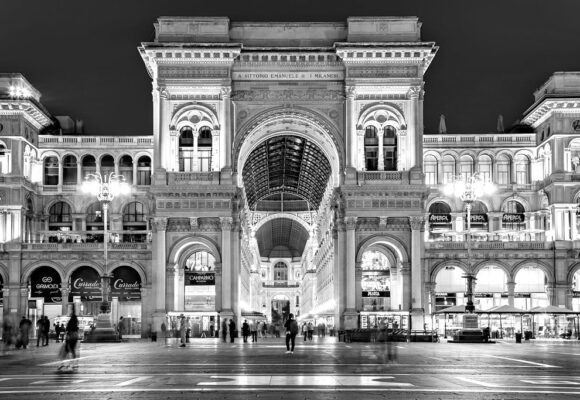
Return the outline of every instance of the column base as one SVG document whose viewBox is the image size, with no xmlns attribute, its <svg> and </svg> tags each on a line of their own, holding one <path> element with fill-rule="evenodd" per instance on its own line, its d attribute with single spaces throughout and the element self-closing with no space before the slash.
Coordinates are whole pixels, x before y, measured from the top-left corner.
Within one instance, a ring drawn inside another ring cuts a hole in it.
<svg viewBox="0 0 580 400">
<path fill-rule="evenodd" d="M 343 314 L 343 318 L 344 324 L 343 329 L 357 329 L 358 327 L 358 312 L 355 310 L 346 310 Z"/>
<path fill-rule="evenodd" d="M 425 316 L 424 309 L 422 308 L 415 308 L 411 310 L 411 330 L 425 330 L 426 326 L 425 325 Z"/>
<path fill-rule="evenodd" d="M 351 167 L 347 167 L 346 169 L 345 167 L 345 184 L 357 184 L 357 172 L 355 168 Z"/>
<path fill-rule="evenodd" d="M 165 169 L 160 168 L 155 170 L 153 176 L 153 185 L 167 185 L 167 174 Z"/>
<path fill-rule="evenodd" d="M 231 167 L 223 167 L 221 171 L 220 178 L 220 182 L 228 185 L 232 183 L 232 181 L 233 171 Z"/>
</svg>

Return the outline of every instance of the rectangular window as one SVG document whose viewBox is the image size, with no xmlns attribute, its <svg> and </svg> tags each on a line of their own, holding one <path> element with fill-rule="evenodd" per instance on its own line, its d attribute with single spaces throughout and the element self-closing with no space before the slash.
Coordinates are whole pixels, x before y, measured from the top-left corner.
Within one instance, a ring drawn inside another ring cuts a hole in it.
<svg viewBox="0 0 580 400">
<path fill-rule="evenodd" d="M 366 170 L 369 171 L 376 171 L 378 168 L 378 161 L 377 150 L 368 148 L 366 149 L 365 150 L 365 158 Z"/>
<path fill-rule="evenodd" d="M 397 169 L 396 160 L 396 150 L 392 148 L 389 148 L 385 147 L 383 152 L 384 158 L 384 170 L 389 171 L 394 171 Z"/>
<path fill-rule="evenodd" d="M 179 155 L 179 171 L 184 172 L 192 172 L 193 170 L 193 150 L 182 148 L 180 148 Z"/>
<path fill-rule="evenodd" d="M 529 182 L 528 175 L 528 166 L 524 163 L 519 163 L 517 164 L 516 165 L 516 183 L 519 184 L 528 184 Z"/>
<path fill-rule="evenodd" d="M 472 165 L 467 163 L 462 163 L 460 166 L 460 173 L 463 177 L 463 178 L 467 180 L 472 174 Z"/>
<path fill-rule="evenodd" d="M 437 184 L 437 168 L 436 164 L 425 164 L 425 183 L 428 185 L 433 185 Z"/>
<path fill-rule="evenodd" d="M 453 182 L 454 174 L 454 164 L 450 163 L 444 163 L 443 166 L 443 183 L 449 183 Z"/>
<path fill-rule="evenodd" d="M 205 150 L 198 149 L 198 152 L 199 170 L 203 172 L 206 171 L 210 171 L 211 169 L 211 149 Z"/>
<path fill-rule="evenodd" d="M 479 165 L 479 174 L 481 179 L 485 182 L 490 182 L 492 181 L 491 170 L 491 164 L 487 163 L 483 163 Z"/>
</svg>

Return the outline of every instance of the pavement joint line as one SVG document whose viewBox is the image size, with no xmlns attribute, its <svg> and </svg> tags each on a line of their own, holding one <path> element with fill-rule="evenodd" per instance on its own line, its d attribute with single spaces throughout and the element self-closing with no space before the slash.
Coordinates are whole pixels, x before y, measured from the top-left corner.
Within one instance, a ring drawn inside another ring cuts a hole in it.
<svg viewBox="0 0 580 400">
<path fill-rule="evenodd" d="M 73 359 L 67 359 L 63 360 L 59 360 L 47 363 L 37 365 L 40 366 L 46 366 L 57 365 L 63 363 L 69 363 L 74 360 L 71 360 Z M 75 359 L 76 360 L 86 359 L 92 357 L 97 357 L 95 356 L 86 356 L 82 357 L 79 357 Z"/>
<path fill-rule="evenodd" d="M 488 355 L 488 357 L 496 358 L 501 359 L 529 364 L 533 365 L 540 366 L 547 368 L 561 368 L 563 367 L 552 365 L 550 365 L 542 363 L 538 363 L 530 361 L 500 356 L 492 355 Z"/>
<path fill-rule="evenodd" d="M 137 382 L 145 380 L 151 378 L 150 376 L 140 376 L 142 377 L 137 377 L 133 379 L 116 384 L 115 386 L 127 386 Z"/>
</svg>

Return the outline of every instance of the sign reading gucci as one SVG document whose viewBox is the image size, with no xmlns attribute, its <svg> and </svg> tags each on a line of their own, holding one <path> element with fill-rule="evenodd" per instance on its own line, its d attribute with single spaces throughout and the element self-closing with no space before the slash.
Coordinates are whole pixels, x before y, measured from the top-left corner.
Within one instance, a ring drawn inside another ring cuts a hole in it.
<svg viewBox="0 0 580 400">
<path fill-rule="evenodd" d="M 98 273 L 94 268 L 88 266 L 84 266 L 77 269 L 72 273 L 70 283 L 69 301 L 73 302 L 73 297 L 78 296 L 84 301 L 102 301 L 101 283 L 101 279 Z"/>
<path fill-rule="evenodd" d="M 111 283 L 111 297 L 118 297 L 118 301 L 134 301 L 141 300 L 141 278 L 135 269 L 127 266 L 117 267 L 113 272 Z"/>
<path fill-rule="evenodd" d="M 385 298 L 390 297 L 390 291 L 362 291 L 362 297 L 382 298 Z"/>
<path fill-rule="evenodd" d="M 185 277 L 185 286 L 202 285 L 215 285 L 215 273 L 199 272 L 186 272 Z"/>
<path fill-rule="evenodd" d="M 58 303 L 62 301 L 61 294 L 61 280 L 60 276 L 56 270 L 50 267 L 40 267 L 33 272 L 30 279 L 31 297 L 39 297 L 44 298 L 44 303 Z"/>
</svg>

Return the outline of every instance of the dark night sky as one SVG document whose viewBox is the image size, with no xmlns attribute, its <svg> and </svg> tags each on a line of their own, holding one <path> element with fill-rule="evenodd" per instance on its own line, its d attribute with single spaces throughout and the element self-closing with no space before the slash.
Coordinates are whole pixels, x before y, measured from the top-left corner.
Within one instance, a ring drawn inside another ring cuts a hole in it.
<svg viewBox="0 0 580 400">
<path fill-rule="evenodd" d="M 416 15 L 423 23 L 422 40 L 436 42 L 440 49 L 426 76 L 425 124 L 427 134 L 436 132 L 440 114 L 445 114 L 449 133 L 478 133 L 494 131 L 498 114 L 503 114 L 506 126 L 515 120 L 533 103 L 532 93 L 555 71 L 580 71 L 580 0 L 492 0 L 482 1 L 458 0 L 408 0 L 395 2 L 386 0 L 317 0 L 195 1 L 169 0 L 156 2 L 141 0 L 90 1 L 68 0 L 0 1 L 0 72 L 21 72 L 43 95 L 41 100 L 53 115 L 68 115 L 85 121 L 85 132 L 99 134 L 148 134 L 152 133 L 151 90 L 150 80 L 136 48 L 142 42 L 153 40 L 153 22 L 161 15 L 204 16 L 227 16 L 233 21 L 346 21 L 347 16 Z"/>
</svg>

